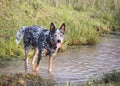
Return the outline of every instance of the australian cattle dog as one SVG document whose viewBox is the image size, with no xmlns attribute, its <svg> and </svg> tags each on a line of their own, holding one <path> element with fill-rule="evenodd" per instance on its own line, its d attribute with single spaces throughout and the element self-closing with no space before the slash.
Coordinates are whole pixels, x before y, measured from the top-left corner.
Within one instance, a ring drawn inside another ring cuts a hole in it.
<svg viewBox="0 0 120 86">
<path fill-rule="evenodd" d="M 52 71 L 52 67 L 53 59 L 55 56 L 57 52 L 64 40 L 65 27 L 65 23 L 64 23 L 59 27 L 61 28 L 56 28 L 54 24 L 52 22 L 50 25 L 50 30 L 44 28 L 40 26 L 24 26 L 20 28 L 16 35 L 16 43 L 19 44 L 20 40 L 23 38 L 24 47 L 25 51 L 25 70 L 27 70 L 28 62 L 28 55 L 30 48 L 30 46 L 33 46 L 34 50 L 34 53 L 32 57 L 32 70 L 34 71 L 38 71 L 40 66 L 40 61 L 44 52 L 47 52 L 49 56 L 49 64 L 48 71 L 50 72 Z M 35 57 L 38 52 L 38 56 L 36 66 L 34 66 L 35 61 Z"/>
</svg>

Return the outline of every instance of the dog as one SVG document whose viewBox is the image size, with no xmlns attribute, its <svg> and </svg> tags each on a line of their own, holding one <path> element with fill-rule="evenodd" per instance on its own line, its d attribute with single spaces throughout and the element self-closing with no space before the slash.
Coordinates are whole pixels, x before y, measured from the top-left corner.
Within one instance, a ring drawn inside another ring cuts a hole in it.
<svg viewBox="0 0 120 86">
<path fill-rule="evenodd" d="M 18 31 L 16 35 L 16 44 L 19 44 L 21 39 L 23 38 L 24 47 L 25 53 L 25 69 L 27 72 L 28 60 L 28 56 L 30 48 L 30 46 L 33 46 L 34 52 L 32 58 L 32 70 L 35 71 L 39 71 L 40 67 L 40 61 L 44 53 L 45 54 L 47 53 L 49 56 L 49 62 L 48 71 L 51 72 L 52 70 L 52 66 L 54 58 L 55 57 L 58 50 L 61 46 L 61 45 L 63 42 L 65 38 L 65 23 L 64 23 L 59 27 L 61 28 L 56 28 L 53 22 L 52 24 L 51 22 L 50 26 L 50 30 L 47 29 L 40 26 L 22 26 Z M 35 65 L 35 57 L 37 53 L 38 55 L 36 66 Z"/>
</svg>

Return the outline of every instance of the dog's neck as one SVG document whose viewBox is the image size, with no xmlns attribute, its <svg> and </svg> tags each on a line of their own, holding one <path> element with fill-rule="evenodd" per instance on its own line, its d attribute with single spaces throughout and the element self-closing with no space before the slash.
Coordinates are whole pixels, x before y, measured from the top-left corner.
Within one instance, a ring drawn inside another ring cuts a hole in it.
<svg viewBox="0 0 120 86">
<path fill-rule="evenodd" d="M 45 48 L 50 52 L 51 52 L 55 50 L 56 50 L 57 47 L 53 41 L 51 40 L 50 35 L 46 38 L 46 42 L 48 46 Z"/>
</svg>

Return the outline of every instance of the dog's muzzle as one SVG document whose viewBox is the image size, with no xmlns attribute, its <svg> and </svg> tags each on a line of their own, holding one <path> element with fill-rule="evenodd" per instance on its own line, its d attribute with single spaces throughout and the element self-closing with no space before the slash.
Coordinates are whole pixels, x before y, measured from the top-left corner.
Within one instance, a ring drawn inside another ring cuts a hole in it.
<svg viewBox="0 0 120 86">
<path fill-rule="evenodd" d="M 57 40 L 56 46 L 58 47 L 56 48 L 60 48 L 61 46 L 61 40 Z"/>
<path fill-rule="evenodd" d="M 52 39 L 51 41 L 52 45 L 57 47 L 58 48 L 62 47 L 61 46 L 61 40 L 57 40 L 57 42 L 54 42 Z"/>
</svg>

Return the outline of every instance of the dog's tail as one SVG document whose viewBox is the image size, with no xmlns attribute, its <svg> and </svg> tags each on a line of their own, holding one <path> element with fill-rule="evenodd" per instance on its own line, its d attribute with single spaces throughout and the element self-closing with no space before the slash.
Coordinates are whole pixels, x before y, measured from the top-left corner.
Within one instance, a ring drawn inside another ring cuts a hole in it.
<svg viewBox="0 0 120 86">
<path fill-rule="evenodd" d="M 24 27 L 21 27 L 18 31 L 16 35 L 16 44 L 19 44 L 24 35 L 25 30 L 26 26 L 22 26 Z"/>
</svg>

